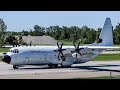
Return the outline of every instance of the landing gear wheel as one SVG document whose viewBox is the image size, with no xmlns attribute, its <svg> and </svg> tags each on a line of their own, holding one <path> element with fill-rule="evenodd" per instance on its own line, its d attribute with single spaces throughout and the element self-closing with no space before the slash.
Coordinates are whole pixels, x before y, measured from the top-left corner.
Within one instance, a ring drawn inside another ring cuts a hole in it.
<svg viewBox="0 0 120 90">
<path fill-rule="evenodd" d="M 64 68 L 70 68 L 71 66 L 72 65 L 67 66 L 63 66 L 61 63 L 61 67 Z"/>
<path fill-rule="evenodd" d="M 58 66 L 58 64 L 56 64 L 55 63 L 54 68 L 57 68 Z"/>
<path fill-rule="evenodd" d="M 17 65 L 13 65 L 14 70 L 15 69 L 18 69 L 20 67 Z"/>
<path fill-rule="evenodd" d="M 51 69 L 53 66 L 53 64 L 48 64 L 48 65 Z"/>
</svg>

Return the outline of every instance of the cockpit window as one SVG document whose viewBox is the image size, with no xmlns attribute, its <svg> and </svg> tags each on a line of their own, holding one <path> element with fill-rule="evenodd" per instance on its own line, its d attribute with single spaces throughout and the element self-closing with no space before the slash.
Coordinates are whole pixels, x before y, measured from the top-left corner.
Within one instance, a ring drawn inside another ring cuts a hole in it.
<svg viewBox="0 0 120 90">
<path fill-rule="evenodd" d="M 19 53 L 18 49 L 13 49 L 15 50 L 10 50 L 10 52 L 15 53 Z"/>
</svg>

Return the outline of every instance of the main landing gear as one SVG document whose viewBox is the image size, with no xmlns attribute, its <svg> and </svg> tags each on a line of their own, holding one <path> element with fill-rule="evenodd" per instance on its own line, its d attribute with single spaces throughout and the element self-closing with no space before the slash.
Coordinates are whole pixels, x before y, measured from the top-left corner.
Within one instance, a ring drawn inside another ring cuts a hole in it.
<svg viewBox="0 0 120 90">
<path fill-rule="evenodd" d="M 64 68 L 71 68 L 71 65 L 63 66 L 61 63 L 61 67 Z"/>
<path fill-rule="evenodd" d="M 57 68 L 58 66 L 58 64 L 49 64 L 47 65 L 51 68 Z M 61 63 L 61 67 L 64 68 L 71 68 L 71 65 L 63 66 Z"/>
</svg>

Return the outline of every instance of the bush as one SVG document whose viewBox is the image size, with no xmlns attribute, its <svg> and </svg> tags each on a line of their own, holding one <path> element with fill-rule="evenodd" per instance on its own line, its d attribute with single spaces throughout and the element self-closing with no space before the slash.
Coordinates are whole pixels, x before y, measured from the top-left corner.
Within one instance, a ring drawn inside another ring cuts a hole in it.
<svg viewBox="0 0 120 90">
<path fill-rule="evenodd" d="M 0 44 L 0 48 L 4 46 L 3 44 Z"/>
</svg>

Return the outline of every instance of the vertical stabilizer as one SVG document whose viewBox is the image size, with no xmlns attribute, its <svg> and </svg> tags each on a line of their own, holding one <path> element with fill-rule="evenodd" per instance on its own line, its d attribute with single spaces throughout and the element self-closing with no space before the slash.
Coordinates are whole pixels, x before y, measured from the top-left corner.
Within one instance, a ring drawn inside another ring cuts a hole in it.
<svg viewBox="0 0 120 90">
<path fill-rule="evenodd" d="M 101 31 L 98 42 L 96 42 L 100 44 L 98 45 L 105 46 L 112 46 L 113 44 L 113 32 L 112 28 L 111 19 L 110 18 L 106 18 L 103 28 Z"/>
</svg>

